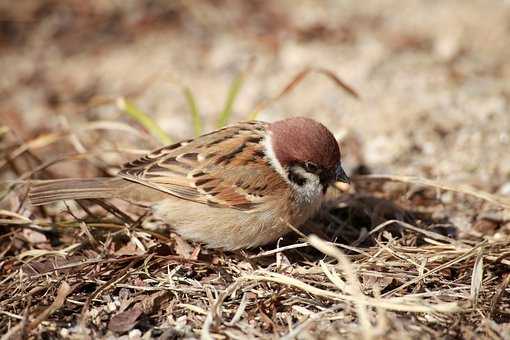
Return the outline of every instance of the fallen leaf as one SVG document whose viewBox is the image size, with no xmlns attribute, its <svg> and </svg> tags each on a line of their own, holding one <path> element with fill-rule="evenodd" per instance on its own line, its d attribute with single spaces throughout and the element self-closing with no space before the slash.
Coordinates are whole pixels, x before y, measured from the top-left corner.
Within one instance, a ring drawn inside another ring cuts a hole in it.
<svg viewBox="0 0 510 340">
<path fill-rule="evenodd" d="M 191 245 L 178 235 L 177 234 L 173 234 L 172 236 L 175 241 L 175 249 L 176 253 L 185 259 L 191 259 L 196 260 L 197 254 L 195 254 L 194 249 Z"/>
<path fill-rule="evenodd" d="M 115 252 L 115 255 L 120 256 L 142 255 L 146 253 L 144 251 L 134 243 L 130 241 L 130 242 L 123 246 Z"/>
<path fill-rule="evenodd" d="M 72 269 L 82 265 L 79 263 L 88 259 L 84 256 L 75 255 L 64 258 L 60 257 L 53 257 L 40 261 L 34 261 L 23 265 L 22 268 L 23 273 L 30 275 L 34 275 L 48 273 L 53 271 L 58 268 L 59 273 L 65 274 L 69 273 Z M 73 266 L 74 263 L 77 266 Z"/>
<path fill-rule="evenodd" d="M 150 313 L 152 312 L 160 306 L 165 300 L 168 296 L 168 292 L 166 291 L 159 291 L 146 297 L 143 300 L 136 304 L 138 308 L 139 307 L 146 313 Z"/>
<path fill-rule="evenodd" d="M 122 333 L 131 330 L 136 324 L 138 319 L 142 313 L 142 308 L 136 305 L 129 310 L 119 313 L 113 316 L 110 320 L 108 324 L 108 329 L 114 332 Z"/>
<path fill-rule="evenodd" d="M 393 282 L 393 278 L 382 276 L 384 277 L 379 277 L 371 275 L 361 275 L 363 287 L 368 290 L 373 292 L 375 290 L 379 292 L 383 291 L 385 289 Z"/>
</svg>

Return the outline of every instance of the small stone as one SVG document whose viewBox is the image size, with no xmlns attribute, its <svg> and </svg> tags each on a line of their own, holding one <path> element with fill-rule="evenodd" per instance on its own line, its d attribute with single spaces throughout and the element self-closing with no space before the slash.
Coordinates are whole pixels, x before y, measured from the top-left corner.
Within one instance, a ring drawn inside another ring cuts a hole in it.
<svg viewBox="0 0 510 340">
<path fill-rule="evenodd" d="M 62 338 L 66 338 L 69 337 L 69 330 L 65 328 L 62 328 L 60 331 L 60 335 Z"/>
<path fill-rule="evenodd" d="M 500 232 L 498 232 L 493 235 L 493 240 L 496 241 L 504 241 L 508 239 L 508 235 L 504 233 Z"/>
<path fill-rule="evenodd" d="M 445 191 L 441 196 L 441 202 L 444 204 L 449 204 L 453 203 L 454 199 L 454 193 L 450 191 Z"/>
<path fill-rule="evenodd" d="M 113 301 L 112 301 L 107 304 L 107 311 L 111 313 L 116 311 L 117 309 L 116 303 Z"/>
<path fill-rule="evenodd" d="M 129 339 L 140 339 L 142 334 L 142 332 L 138 329 L 134 329 L 129 332 Z"/>
<path fill-rule="evenodd" d="M 452 34 L 441 36 L 443 37 L 437 40 L 434 45 L 434 51 L 437 57 L 438 57 L 445 61 L 451 60 L 453 58 L 458 54 L 461 46 L 460 43 L 459 34 L 451 33 Z"/>
<path fill-rule="evenodd" d="M 506 196 L 510 196 L 510 182 L 507 182 L 500 187 L 499 192 L 501 194 Z"/>
</svg>

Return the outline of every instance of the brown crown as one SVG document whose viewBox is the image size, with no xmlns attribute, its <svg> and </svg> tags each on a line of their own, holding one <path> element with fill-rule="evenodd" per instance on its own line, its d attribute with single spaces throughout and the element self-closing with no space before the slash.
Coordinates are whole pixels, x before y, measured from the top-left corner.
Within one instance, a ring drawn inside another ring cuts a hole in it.
<svg viewBox="0 0 510 340">
<path fill-rule="evenodd" d="M 302 117 L 294 117 L 275 122 L 271 124 L 269 129 L 272 136 L 272 145 L 277 158 L 284 167 L 294 163 L 301 162 L 311 162 L 325 169 L 334 170 L 340 161 L 340 152 L 338 144 L 331 132 L 323 125 L 311 119 Z"/>
</svg>

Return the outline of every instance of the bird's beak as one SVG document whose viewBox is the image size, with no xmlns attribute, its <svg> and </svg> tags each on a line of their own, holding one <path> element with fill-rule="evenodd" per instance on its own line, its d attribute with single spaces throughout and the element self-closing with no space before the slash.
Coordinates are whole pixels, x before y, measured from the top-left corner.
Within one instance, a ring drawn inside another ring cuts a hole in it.
<svg viewBox="0 0 510 340">
<path fill-rule="evenodd" d="M 343 169 L 340 164 L 336 167 L 335 179 L 337 182 L 350 183 L 350 179 Z"/>
</svg>

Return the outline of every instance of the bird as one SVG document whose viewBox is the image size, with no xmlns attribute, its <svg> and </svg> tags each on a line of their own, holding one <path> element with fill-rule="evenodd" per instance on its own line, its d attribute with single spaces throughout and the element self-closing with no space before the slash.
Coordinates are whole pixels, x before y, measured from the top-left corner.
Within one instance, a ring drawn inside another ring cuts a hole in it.
<svg viewBox="0 0 510 340">
<path fill-rule="evenodd" d="M 184 239 L 204 243 L 207 248 L 216 248 L 228 251 L 258 247 L 275 241 L 290 231 L 289 225 L 300 227 L 319 210 L 329 185 L 338 182 L 349 183 L 349 178 L 342 167 L 340 148 L 333 134 L 322 124 L 312 119 L 303 117 L 292 117 L 271 123 L 260 121 L 239 122 L 203 135 L 159 148 L 136 160 L 126 163 L 115 177 L 95 178 L 88 179 L 76 178 L 49 180 L 33 183 L 29 192 L 29 198 L 34 207 L 62 200 L 99 199 L 119 198 L 130 201 L 148 202 L 155 216 L 165 222 Z"/>
</svg>

